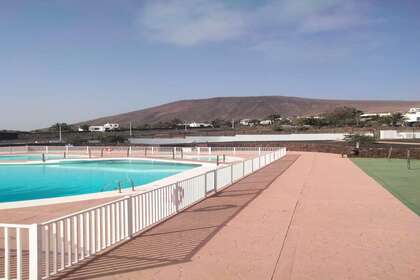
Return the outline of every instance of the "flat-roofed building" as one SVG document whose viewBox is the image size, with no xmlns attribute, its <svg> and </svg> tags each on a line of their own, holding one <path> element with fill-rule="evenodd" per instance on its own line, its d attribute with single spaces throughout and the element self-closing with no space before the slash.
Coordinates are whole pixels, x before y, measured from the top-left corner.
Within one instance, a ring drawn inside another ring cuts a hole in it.
<svg viewBox="0 0 420 280">
<path fill-rule="evenodd" d="M 89 131 L 92 132 L 104 132 L 106 131 L 104 126 L 89 126 Z"/>
<path fill-rule="evenodd" d="M 409 125 L 414 125 L 412 124 L 420 123 L 420 108 L 410 108 L 408 112 L 405 114 L 404 115 L 404 122 Z"/>
</svg>

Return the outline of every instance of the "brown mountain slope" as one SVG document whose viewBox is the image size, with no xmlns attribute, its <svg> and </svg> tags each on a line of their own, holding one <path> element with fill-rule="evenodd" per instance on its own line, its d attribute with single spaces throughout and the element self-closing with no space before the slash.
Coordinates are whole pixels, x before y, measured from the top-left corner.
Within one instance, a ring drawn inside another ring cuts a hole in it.
<svg viewBox="0 0 420 280">
<path fill-rule="evenodd" d="M 137 125 L 146 123 L 150 124 L 159 122 L 169 121 L 175 118 L 187 121 L 209 121 L 215 119 L 224 119 L 228 120 L 232 119 L 255 118 L 263 118 L 271 114 L 276 113 L 289 117 L 298 116 L 307 116 L 319 114 L 343 106 L 355 107 L 365 112 L 405 112 L 411 107 L 420 107 L 420 101 L 393 101 L 349 100 L 337 100 L 315 99 L 293 97 L 277 96 L 261 96 L 257 97 L 220 97 L 207 99 L 185 100 L 170 103 L 137 111 L 106 117 L 84 122 L 78 124 L 102 125 L 107 122 L 118 123 L 123 126 L 127 126 L 130 121 Z"/>
</svg>

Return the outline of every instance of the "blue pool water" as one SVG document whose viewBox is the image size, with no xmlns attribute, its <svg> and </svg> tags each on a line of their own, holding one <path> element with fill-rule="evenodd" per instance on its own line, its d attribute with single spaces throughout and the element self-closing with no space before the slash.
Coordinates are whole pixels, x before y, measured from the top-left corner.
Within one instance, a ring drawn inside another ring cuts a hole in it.
<svg viewBox="0 0 420 280">
<path fill-rule="evenodd" d="M 14 155 L 0 155 L 0 162 L 3 161 L 41 161 L 42 159 L 42 154 L 16 154 Z M 44 156 L 46 160 L 58 159 L 61 159 L 65 156 L 63 155 L 49 154 Z"/>
<path fill-rule="evenodd" d="M 0 165 L 0 202 L 6 202 L 76 195 L 106 191 L 116 190 L 120 181 L 123 188 L 131 187 L 131 179 L 136 187 L 200 166 L 196 164 L 183 164 L 152 161 L 128 160 L 107 160 L 105 161 L 65 161 L 54 164 L 30 164 L 20 165 L 14 164 Z"/>
</svg>

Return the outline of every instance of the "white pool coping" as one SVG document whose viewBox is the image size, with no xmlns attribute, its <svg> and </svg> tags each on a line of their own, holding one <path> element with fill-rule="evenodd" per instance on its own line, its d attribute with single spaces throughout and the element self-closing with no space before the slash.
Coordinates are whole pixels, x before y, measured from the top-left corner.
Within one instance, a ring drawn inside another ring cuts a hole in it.
<svg viewBox="0 0 420 280">
<path fill-rule="evenodd" d="M 185 155 L 184 158 L 179 161 L 179 159 L 175 159 L 161 158 L 158 157 L 154 158 L 128 157 L 106 158 L 90 158 L 86 155 L 71 155 L 76 157 L 74 158 L 69 158 L 47 159 L 45 162 L 41 160 L 26 160 L 28 161 L 20 160 L 9 160 L 1 161 L 0 157 L 0 165 L 17 165 L 40 164 L 50 164 L 59 163 L 63 161 L 69 161 L 92 160 L 114 160 L 118 159 L 119 160 L 136 159 L 162 161 L 174 162 L 185 163 L 189 160 L 193 160 L 192 164 L 199 164 L 205 162 L 210 163 L 214 163 L 216 162 L 206 160 L 194 159 L 202 157 L 205 158 L 218 156 L 213 154 L 214 155 Z M 225 163 L 229 163 L 237 161 L 243 160 L 243 158 L 235 156 L 226 156 Z M 221 162 L 222 161 L 223 157 L 220 157 Z M 34 153 L 30 155 L 35 155 Z"/>
<path fill-rule="evenodd" d="M 62 161 L 69 161 L 74 160 L 72 161 L 81 160 L 87 160 L 112 159 L 110 158 L 88 158 L 88 156 L 82 155 L 72 155 L 78 158 L 69 158 L 47 159 L 45 162 L 41 160 L 7 160 L 1 161 L 1 157 L 0 160 L 0 165 L 21 165 L 40 164 L 50 164 L 58 163 Z M 34 154 L 29 154 L 32 155 L 36 155 Z M 123 159 L 127 159 L 126 157 Z"/>
<path fill-rule="evenodd" d="M 64 203 L 75 202 L 86 200 L 98 199 L 116 197 L 141 193 L 155 189 L 205 173 L 213 170 L 225 165 L 224 164 L 216 165 L 216 163 L 196 161 L 164 159 L 157 159 L 133 157 L 118 157 L 116 158 L 103 158 L 81 159 L 49 160 L 45 163 L 58 163 L 64 161 L 68 162 L 71 161 L 98 161 L 121 160 L 133 160 L 150 161 L 163 162 L 202 165 L 200 166 L 150 183 L 134 187 L 139 188 L 134 191 L 129 188 L 122 189 L 120 194 L 117 190 L 112 191 L 100 192 L 87 194 L 67 196 L 53 198 L 49 198 L 0 203 L 0 210 L 7 209 L 41 206 Z M 14 163 L 13 164 L 24 164 L 29 165 L 43 163 L 42 161 Z"/>
</svg>

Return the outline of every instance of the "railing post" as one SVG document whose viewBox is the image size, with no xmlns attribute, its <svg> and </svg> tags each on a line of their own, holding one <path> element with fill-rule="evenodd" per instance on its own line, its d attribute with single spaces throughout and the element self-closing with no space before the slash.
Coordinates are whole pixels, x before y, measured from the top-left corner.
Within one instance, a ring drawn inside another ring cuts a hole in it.
<svg viewBox="0 0 420 280">
<path fill-rule="evenodd" d="M 246 176 L 245 175 L 245 161 L 242 161 L 242 177 Z"/>
<path fill-rule="evenodd" d="M 2 279 L 10 279 L 10 270 L 11 266 L 10 261 L 10 242 L 9 229 L 10 228 L 6 227 L 4 229 L 4 278 Z"/>
<path fill-rule="evenodd" d="M 259 147 L 258 150 L 258 155 L 261 155 L 261 147 Z"/>
<path fill-rule="evenodd" d="M 231 164 L 230 167 L 231 181 L 231 185 L 233 182 L 233 164 Z"/>
<path fill-rule="evenodd" d="M 204 196 L 207 197 L 207 176 L 209 172 L 206 172 L 204 175 Z"/>
<path fill-rule="evenodd" d="M 214 192 L 217 193 L 217 170 L 218 169 L 214 170 Z"/>
<path fill-rule="evenodd" d="M 127 239 L 131 239 L 132 238 L 134 233 L 133 230 L 133 205 L 132 207 L 133 203 L 132 196 L 128 196 L 126 197 L 127 199 Z"/>
<path fill-rule="evenodd" d="M 176 213 L 180 212 L 179 211 L 179 207 L 180 201 L 179 202 L 180 187 L 181 189 L 179 182 L 177 182 L 176 185 L 174 194 L 175 198 L 175 203 Z"/>
<path fill-rule="evenodd" d="M 41 271 L 41 263 L 42 247 L 42 243 L 41 226 L 38 224 L 32 224 L 29 229 L 29 280 L 38 280 L 42 278 Z"/>
</svg>

